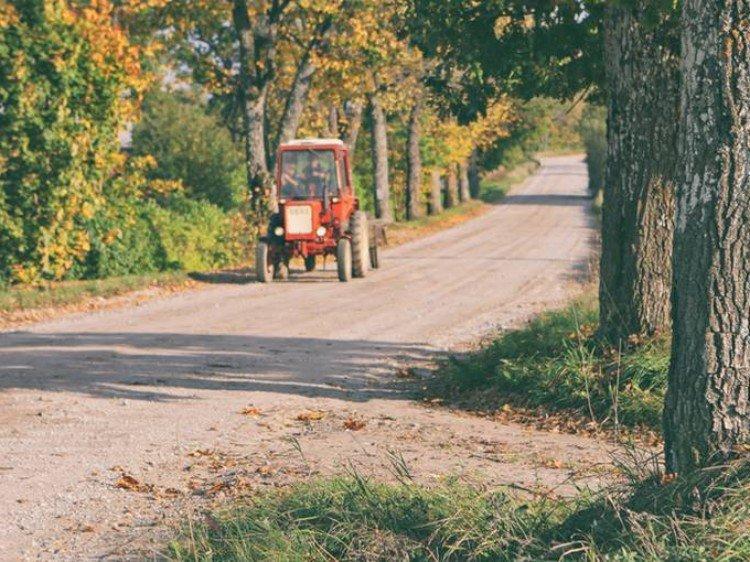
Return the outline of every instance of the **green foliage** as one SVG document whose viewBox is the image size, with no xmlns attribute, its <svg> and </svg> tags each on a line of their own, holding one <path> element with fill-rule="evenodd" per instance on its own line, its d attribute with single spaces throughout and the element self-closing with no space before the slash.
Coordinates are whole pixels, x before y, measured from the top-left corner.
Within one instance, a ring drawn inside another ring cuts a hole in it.
<svg viewBox="0 0 750 562">
<path fill-rule="evenodd" d="M 132 148 L 135 155 L 152 155 L 159 165 L 150 172 L 149 177 L 166 180 L 178 180 L 185 186 L 187 195 L 192 198 L 205 200 L 226 210 L 236 208 L 241 201 L 246 190 L 243 157 L 240 150 L 233 142 L 227 129 L 220 124 L 214 116 L 207 113 L 202 105 L 184 95 L 153 90 L 144 100 L 142 120 L 133 129 Z"/>
<path fill-rule="evenodd" d="M 513 168 L 535 157 L 536 153 L 549 151 L 554 152 L 580 150 L 582 142 L 579 130 L 579 124 L 584 107 L 583 103 L 574 105 L 569 102 L 562 102 L 549 98 L 535 98 L 521 105 L 508 136 L 498 139 L 490 148 L 483 150 L 481 164 L 485 170 L 493 170 L 499 167 Z"/>
<path fill-rule="evenodd" d="M 165 264 L 167 268 L 194 271 L 210 270 L 239 262 L 245 258 L 249 241 L 244 237 L 246 232 L 239 214 L 227 215 L 219 208 L 209 203 L 192 200 L 179 193 L 170 196 L 165 206 L 158 206 L 154 202 L 149 203 L 149 212 L 165 254 Z"/>
<path fill-rule="evenodd" d="M 586 161 L 588 170 L 590 191 L 595 194 L 604 189 L 605 179 L 607 149 L 606 126 L 606 110 L 603 106 L 587 106 L 584 112 L 580 124 L 580 133 L 586 152 Z"/>
<path fill-rule="evenodd" d="M 594 328 L 597 324 L 597 310 L 592 304 L 582 301 L 560 311 L 543 314 L 525 328 L 504 334 L 480 351 L 451 361 L 444 368 L 432 392 L 448 400 L 494 411 L 506 404 L 555 411 L 572 412 L 581 417 L 611 428 L 615 423 L 630 428 L 644 426 L 656 430 L 660 429 L 663 399 L 666 388 L 669 354 L 668 342 L 664 337 L 648 341 L 621 352 L 596 338 Z"/>
<path fill-rule="evenodd" d="M 0 27 L 0 199 L 0 276 L 20 281 L 62 277 L 89 248 L 85 221 L 95 214 L 101 204 L 103 185 L 113 167 L 119 147 L 117 133 L 123 118 L 122 106 L 125 94 L 133 95 L 128 71 L 132 61 L 120 61 L 118 52 L 110 52 L 106 59 L 98 50 L 108 48 L 108 39 L 117 32 L 100 27 L 101 45 L 94 44 L 90 35 L 92 23 L 84 18 L 91 10 L 76 18 L 61 1 L 44 2 L 29 1 L 6 4 L 0 17 L 7 20 Z"/>
</svg>

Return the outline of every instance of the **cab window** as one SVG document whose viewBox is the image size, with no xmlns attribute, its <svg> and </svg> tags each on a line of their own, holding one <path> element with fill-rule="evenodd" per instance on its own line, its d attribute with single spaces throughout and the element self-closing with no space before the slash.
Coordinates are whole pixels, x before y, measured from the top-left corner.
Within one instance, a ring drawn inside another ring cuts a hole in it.
<svg viewBox="0 0 750 562">
<path fill-rule="evenodd" d="M 282 152 L 280 197 L 290 199 L 323 198 L 326 193 L 330 196 L 338 195 L 340 191 L 340 181 L 334 151 L 330 150 L 295 150 Z"/>
</svg>

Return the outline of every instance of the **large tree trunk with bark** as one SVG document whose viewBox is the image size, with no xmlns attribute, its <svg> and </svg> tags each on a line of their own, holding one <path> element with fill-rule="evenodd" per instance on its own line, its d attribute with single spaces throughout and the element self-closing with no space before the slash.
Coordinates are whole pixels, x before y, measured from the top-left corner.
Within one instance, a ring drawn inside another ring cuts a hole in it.
<svg viewBox="0 0 750 562">
<path fill-rule="evenodd" d="M 423 105 L 421 99 L 413 105 L 410 116 L 408 129 L 407 150 L 407 169 L 408 167 L 406 194 L 406 211 L 407 219 L 410 220 L 421 217 L 423 213 L 421 201 L 423 175 L 420 143 L 421 135 L 421 117 Z"/>
<path fill-rule="evenodd" d="M 608 123 L 608 157 L 602 219 L 602 246 L 600 286 L 601 334 L 614 342 L 625 341 L 633 335 L 652 334 L 669 327 L 670 297 L 672 276 L 671 257 L 672 248 L 678 106 L 678 58 L 670 47 L 672 25 L 655 25 L 646 23 L 642 4 L 635 8 L 612 5 L 607 9 L 605 42 L 609 96 Z"/>
<path fill-rule="evenodd" d="M 370 108 L 372 120 L 372 157 L 374 172 L 374 193 L 376 217 L 389 224 L 393 220 L 390 198 L 387 129 L 386 117 L 379 98 L 374 94 L 370 98 Z"/>
<path fill-rule="evenodd" d="M 473 199 L 478 199 L 480 195 L 480 179 L 479 162 L 478 164 L 479 157 L 478 150 L 474 148 L 469 160 L 469 168 L 468 172 L 469 178 L 469 186 L 470 194 Z"/>
<path fill-rule="evenodd" d="M 468 202 L 471 198 L 470 188 L 469 171 L 469 166 L 468 162 L 461 162 L 459 165 L 459 197 L 462 202 Z"/>
<path fill-rule="evenodd" d="M 457 205 L 459 201 L 459 190 L 457 168 L 456 164 L 450 164 L 446 172 L 447 178 L 446 189 L 445 208 L 451 208 Z"/>
<path fill-rule="evenodd" d="M 278 9 L 271 9 L 261 14 L 251 23 L 246 0 L 234 0 L 232 13 L 233 25 L 239 42 L 239 90 L 238 94 L 242 115 L 247 180 L 250 197 L 251 211 L 256 221 L 262 221 L 266 205 L 274 209 L 276 200 L 274 183 L 268 171 L 266 139 L 265 111 L 269 85 L 275 73 L 275 53 L 278 36 Z"/>
<path fill-rule="evenodd" d="M 686 0 L 683 6 L 682 73 L 680 151 L 683 171 L 677 195 L 676 216 L 672 363 L 664 415 L 666 459 L 669 471 L 683 473 L 697 467 L 724 463 L 750 440 L 750 332 L 747 325 L 750 308 L 750 135 L 747 124 L 750 113 L 750 46 L 747 39 L 750 4 L 733 0 Z"/>
<path fill-rule="evenodd" d="M 441 173 L 438 169 L 432 169 L 430 176 L 430 188 L 429 211 L 430 216 L 440 214 L 443 210 L 443 181 Z"/>
</svg>

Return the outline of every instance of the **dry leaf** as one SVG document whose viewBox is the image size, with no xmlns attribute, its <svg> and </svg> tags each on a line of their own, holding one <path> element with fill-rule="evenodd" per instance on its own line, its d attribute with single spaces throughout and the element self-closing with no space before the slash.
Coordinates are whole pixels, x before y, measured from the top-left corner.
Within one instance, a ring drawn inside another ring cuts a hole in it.
<svg viewBox="0 0 750 562">
<path fill-rule="evenodd" d="M 149 486 L 143 484 L 138 480 L 132 476 L 125 473 L 123 473 L 115 484 L 117 488 L 135 492 L 145 492 L 150 490 Z"/>
<path fill-rule="evenodd" d="M 240 414 L 253 417 L 257 417 L 260 416 L 261 412 L 257 407 L 248 407 L 241 410 Z"/>
<path fill-rule="evenodd" d="M 210 449 L 198 449 L 187 454 L 189 455 L 187 456 L 191 457 L 212 456 L 214 453 L 214 451 Z"/>
<path fill-rule="evenodd" d="M 353 418 L 349 417 L 344 421 L 344 425 L 345 429 L 352 431 L 358 431 L 362 429 L 366 426 L 366 421 Z"/>
<path fill-rule="evenodd" d="M 299 421 L 311 422 L 312 421 L 320 421 L 326 416 L 326 412 L 318 410 L 311 410 L 309 411 L 303 412 L 297 415 L 296 419 Z"/>
</svg>

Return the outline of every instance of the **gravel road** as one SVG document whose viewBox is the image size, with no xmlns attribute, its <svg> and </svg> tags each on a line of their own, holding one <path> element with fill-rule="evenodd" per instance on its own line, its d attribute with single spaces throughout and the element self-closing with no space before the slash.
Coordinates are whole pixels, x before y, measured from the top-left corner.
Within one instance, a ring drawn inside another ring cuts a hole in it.
<svg viewBox="0 0 750 562">
<path fill-rule="evenodd" d="M 561 486 L 579 467 L 608 462 L 608 445 L 580 437 L 542 432 L 433 408 L 411 401 L 395 375 L 400 364 L 423 364 L 446 350 L 457 350 L 493 328 L 511 325 L 570 296 L 586 273 L 596 229 L 587 211 L 585 166 L 579 156 L 547 158 L 538 173 L 482 217 L 430 237 L 383 252 L 381 270 L 346 285 L 337 282 L 333 263 L 324 271 L 294 276 L 290 281 L 263 286 L 246 279 L 186 292 L 126 309 L 70 316 L 0 336 L 0 559 L 61 560 L 138 558 L 155 551 L 179 514 L 191 513 L 259 488 L 348 469 L 388 477 L 390 461 L 402 457 L 420 481 L 429 482 L 452 473 L 494 484 L 513 484 L 528 488 Z"/>
</svg>

